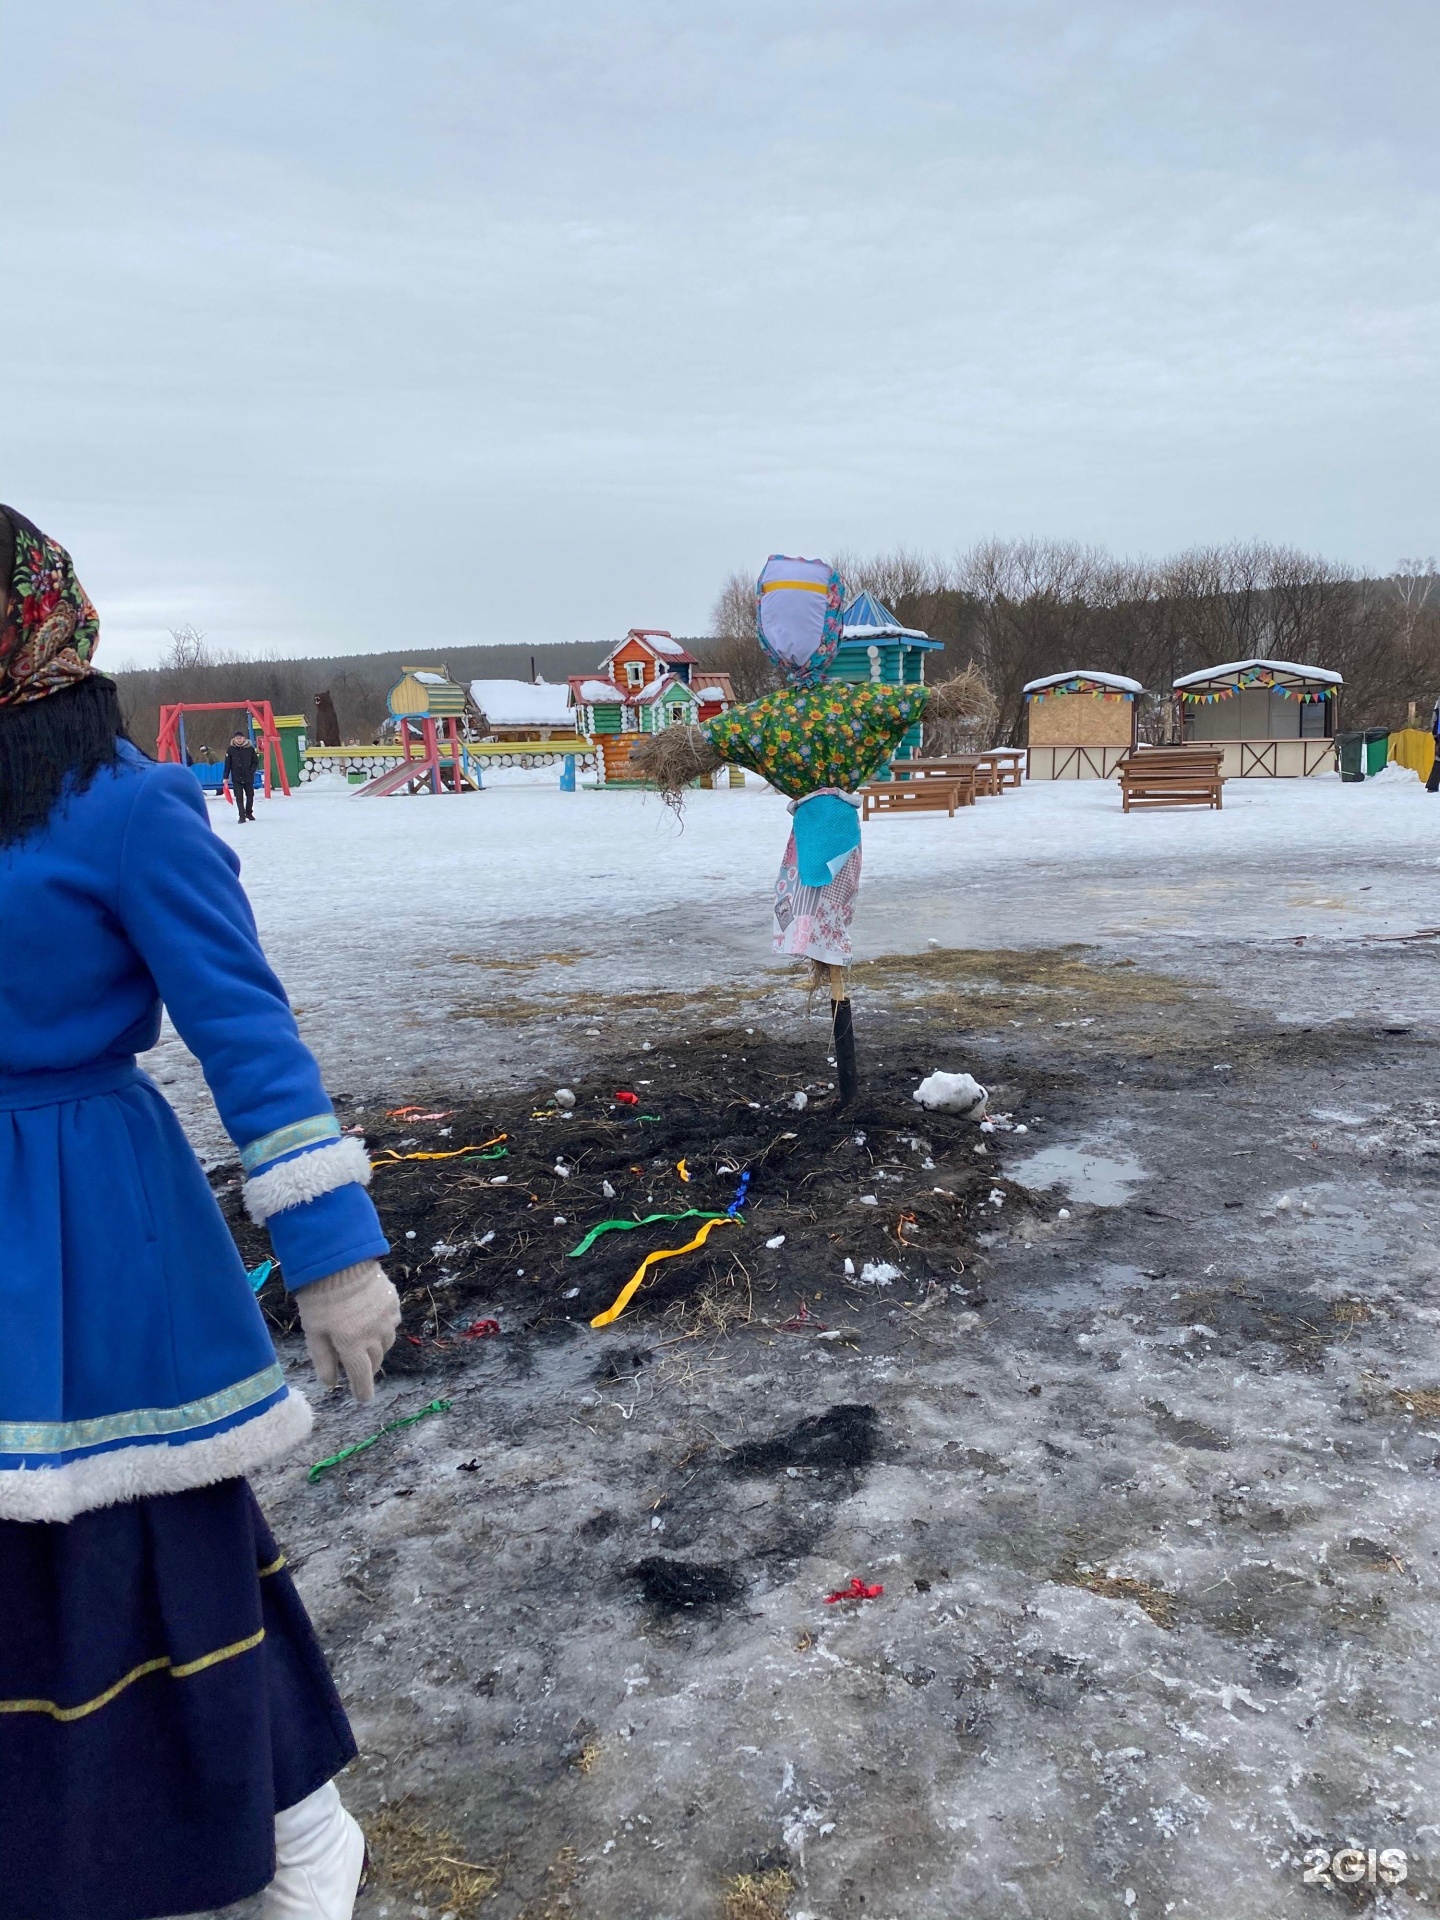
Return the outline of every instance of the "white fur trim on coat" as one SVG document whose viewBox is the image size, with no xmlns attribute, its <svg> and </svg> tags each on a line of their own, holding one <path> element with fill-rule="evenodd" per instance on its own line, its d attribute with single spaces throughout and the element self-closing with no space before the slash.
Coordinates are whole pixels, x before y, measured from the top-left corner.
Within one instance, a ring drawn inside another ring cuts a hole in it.
<svg viewBox="0 0 1440 1920">
<path fill-rule="evenodd" d="M 309 1436 L 314 1414 L 306 1397 L 290 1387 L 286 1397 L 255 1418 L 208 1438 L 179 1445 L 160 1444 L 132 1445 L 51 1468 L 0 1470 L 0 1519 L 30 1522 L 67 1522 L 86 1511 L 143 1498 L 210 1485 L 244 1475 L 288 1451 Z"/>
<path fill-rule="evenodd" d="M 246 1210 L 256 1225 L 263 1225 L 273 1215 L 315 1199 L 348 1184 L 369 1185 L 372 1167 L 362 1141 L 350 1136 L 338 1142 L 321 1146 L 275 1165 L 247 1179 L 243 1192 Z"/>
</svg>

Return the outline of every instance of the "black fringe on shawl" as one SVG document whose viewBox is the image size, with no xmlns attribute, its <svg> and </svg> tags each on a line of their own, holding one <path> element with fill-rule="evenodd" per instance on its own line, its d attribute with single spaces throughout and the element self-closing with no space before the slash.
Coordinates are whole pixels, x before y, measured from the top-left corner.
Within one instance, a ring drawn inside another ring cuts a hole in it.
<svg viewBox="0 0 1440 1920">
<path fill-rule="evenodd" d="M 120 739 L 127 738 L 115 684 L 103 676 L 92 675 L 79 683 L 42 699 L 11 708 L 0 708 L 0 847 L 17 844 L 47 824 L 63 794 L 83 792 L 101 769 L 116 764 Z"/>
</svg>

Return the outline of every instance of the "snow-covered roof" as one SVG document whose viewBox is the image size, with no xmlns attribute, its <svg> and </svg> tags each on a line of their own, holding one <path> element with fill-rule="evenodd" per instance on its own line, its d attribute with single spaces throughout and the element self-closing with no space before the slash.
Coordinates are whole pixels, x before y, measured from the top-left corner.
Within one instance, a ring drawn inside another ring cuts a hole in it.
<svg viewBox="0 0 1440 1920">
<path fill-rule="evenodd" d="M 1141 683 L 1129 677 L 1088 669 L 1078 669 L 1036 679 L 1024 685 L 1022 692 L 1026 694 L 1043 690 L 1073 680 L 1083 680 L 1138 695 L 1144 690 Z"/>
<path fill-rule="evenodd" d="M 724 686 L 708 684 L 693 687 L 696 698 L 701 701 L 720 700 L 729 700 L 733 697 L 730 691 Z"/>
<path fill-rule="evenodd" d="M 862 591 L 855 596 L 843 612 L 843 635 L 846 640 L 866 640 L 876 638 L 906 638 L 922 641 L 929 639 L 923 631 L 903 627 L 886 607 L 870 594 Z"/>
<path fill-rule="evenodd" d="M 569 725 L 571 717 L 568 687 L 514 680 L 475 680 L 470 683 L 471 699 L 493 726 Z"/>
<path fill-rule="evenodd" d="M 422 685 L 445 685 L 450 684 L 446 675 L 440 672 L 422 669 L 411 669 L 414 679 Z"/>
<path fill-rule="evenodd" d="M 570 685 L 574 691 L 576 700 L 587 703 L 623 703 L 627 696 L 614 682 L 596 677 L 581 677 L 572 678 Z"/>
<path fill-rule="evenodd" d="M 603 664 L 608 666 L 618 652 L 628 643 L 639 642 L 658 657 L 684 663 L 695 664 L 695 658 L 665 630 L 630 629 L 619 643 L 613 648 Z"/>
<path fill-rule="evenodd" d="M 1173 680 L 1172 687 L 1179 689 L 1257 669 L 1262 669 L 1294 675 L 1301 678 L 1339 686 L 1344 684 L 1342 674 L 1330 670 L 1273 659 L 1254 658 L 1216 666 Z"/>
<path fill-rule="evenodd" d="M 642 689 L 632 689 L 629 698 L 636 704 L 648 704 L 658 702 L 671 696 L 673 690 L 688 700 L 695 698 L 690 687 L 678 675 L 668 674 L 650 683 Z"/>
</svg>

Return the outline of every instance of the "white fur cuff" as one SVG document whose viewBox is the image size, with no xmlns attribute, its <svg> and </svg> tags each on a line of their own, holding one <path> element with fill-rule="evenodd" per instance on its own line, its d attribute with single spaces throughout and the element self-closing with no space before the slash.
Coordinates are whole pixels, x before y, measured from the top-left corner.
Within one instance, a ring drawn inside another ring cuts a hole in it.
<svg viewBox="0 0 1440 1920">
<path fill-rule="evenodd" d="M 271 1216 L 352 1183 L 368 1186 L 372 1168 L 362 1141 L 351 1136 L 336 1143 L 324 1145 L 273 1166 L 246 1180 L 243 1196 L 248 1215 L 258 1225 L 263 1225 Z"/>
<path fill-rule="evenodd" d="M 0 1471 L 0 1519 L 30 1522 L 68 1522 L 82 1512 L 142 1498 L 200 1487 L 243 1476 L 291 1449 L 310 1434 L 314 1414 L 305 1396 L 291 1387 L 283 1398 L 265 1412 L 218 1435 L 178 1445 L 164 1444 L 130 1445 L 58 1467 Z"/>
</svg>

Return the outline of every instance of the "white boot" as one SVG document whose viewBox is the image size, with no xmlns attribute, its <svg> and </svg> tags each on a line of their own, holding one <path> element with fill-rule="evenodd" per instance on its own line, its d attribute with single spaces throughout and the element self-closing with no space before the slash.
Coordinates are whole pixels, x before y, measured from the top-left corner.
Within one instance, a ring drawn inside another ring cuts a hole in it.
<svg viewBox="0 0 1440 1920">
<path fill-rule="evenodd" d="M 345 1809 L 332 1781 L 294 1806 L 275 1815 L 277 1871 L 265 1894 L 261 1920 L 351 1920 L 365 1862 L 365 1841 L 361 1829 Z"/>
</svg>

